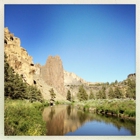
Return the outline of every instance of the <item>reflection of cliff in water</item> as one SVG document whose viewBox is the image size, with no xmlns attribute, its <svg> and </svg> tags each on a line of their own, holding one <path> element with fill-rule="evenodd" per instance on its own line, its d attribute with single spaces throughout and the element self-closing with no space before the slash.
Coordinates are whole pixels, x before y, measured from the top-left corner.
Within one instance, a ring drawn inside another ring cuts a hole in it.
<svg viewBox="0 0 140 140">
<path fill-rule="evenodd" d="M 72 132 L 78 129 L 82 124 L 88 120 L 84 114 L 84 118 L 83 115 L 78 113 L 76 109 L 75 109 L 71 106 L 55 106 L 57 107 L 56 109 L 54 105 L 54 107 L 48 107 L 44 109 L 43 114 L 43 120 L 46 121 L 47 127 L 47 135 L 63 135 L 69 132 Z"/>
<path fill-rule="evenodd" d="M 48 107 L 44 109 L 43 114 L 43 119 L 46 123 L 47 131 L 47 135 L 64 135 L 68 133 L 69 132 L 73 132 L 83 125 L 85 123 L 89 121 L 96 121 L 105 123 L 109 124 L 109 123 L 114 125 L 115 126 L 119 129 L 122 127 L 123 127 L 130 130 L 133 135 L 135 135 L 135 131 L 136 131 L 134 126 L 135 126 L 134 122 L 126 121 L 128 120 L 123 120 L 116 118 L 103 116 L 89 113 L 85 113 L 81 111 L 76 110 L 73 106 L 69 106 L 59 105 L 58 106 Z"/>
</svg>

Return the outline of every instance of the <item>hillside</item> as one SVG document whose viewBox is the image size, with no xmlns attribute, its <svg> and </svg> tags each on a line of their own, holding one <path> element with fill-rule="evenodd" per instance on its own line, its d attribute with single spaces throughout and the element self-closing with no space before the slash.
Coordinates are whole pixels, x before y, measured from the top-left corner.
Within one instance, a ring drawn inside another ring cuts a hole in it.
<svg viewBox="0 0 140 140">
<path fill-rule="evenodd" d="M 44 99 L 49 100 L 50 98 L 50 94 L 49 89 L 53 88 L 56 94 L 56 100 L 66 100 L 68 89 L 71 93 L 71 97 L 72 95 L 73 99 L 78 99 L 79 89 L 83 84 L 84 91 L 88 94 L 88 98 L 90 95 L 92 91 L 94 98 L 94 99 L 103 98 L 103 99 L 110 98 L 127 98 L 127 97 L 136 99 L 135 98 L 136 74 L 129 74 L 124 80 L 119 82 L 115 81 L 109 84 L 108 82 L 106 83 L 94 83 L 86 81 L 74 73 L 69 72 L 63 69 L 63 63 L 60 57 L 61 56 L 49 56 L 46 61 L 46 63 L 43 67 L 39 64 L 34 64 L 32 58 L 24 48 L 20 46 L 20 39 L 14 36 L 8 29 L 9 28 L 5 28 L 4 31 L 4 50 L 7 56 L 7 60 L 9 64 L 14 70 L 17 73 L 22 77 L 23 81 L 29 85 L 31 85 L 35 86 L 39 89 L 40 89 Z"/>
<path fill-rule="evenodd" d="M 20 39 L 16 37 L 10 32 L 8 28 L 5 28 L 4 31 L 4 51 L 7 57 L 7 61 L 10 66 L 11 67 L 12 67 L 15 73 L 16 73 L 22 78 L 23 82 L 29 85 L 34 86 L 41 90 L 42 96 L 43 94 L 44 99 L 48 100 L 50 99 L 50 95 L 49 91 L 52 87 L 53 88 L 56 94 L 56 100 L 65 100 L 65 97 L 60 94 L 55 88 L 57 87 L 49 85 L 44 81 L 44 80 L 40 74 L 41 74 L 41 65 L 37 64 L 35 65 L 32 58 L 28 53 L 23 47 L 21 47 L 20 43 Z"/>
</svg>

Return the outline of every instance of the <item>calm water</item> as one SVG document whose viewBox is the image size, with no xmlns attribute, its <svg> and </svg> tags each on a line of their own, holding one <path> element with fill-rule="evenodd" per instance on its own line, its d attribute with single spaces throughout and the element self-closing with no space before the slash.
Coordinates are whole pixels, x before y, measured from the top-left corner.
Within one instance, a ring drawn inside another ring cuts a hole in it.
<svg viewBox="0 0 140 140">
<path fill-rule="evenodd" d="M 131 136 L 135 135 L 136 132 L 135 127 L 135 122 L 121 119 L 117 118 L 104 116 L 91 113 L 86 113 L 78 110 L 71 106 L 63 105 L 57 105 L 59 106 L 48 107 L 44 109 L 43 114 L 43 119 L 46 123 L 46 131 L 47 131 L 46 135 L 57 135 L 76 136 L 80 135 L 79 136 L 85 135 L 83 136 L 103 136 L 101 135 L 108 136 Z"/>
</svg>

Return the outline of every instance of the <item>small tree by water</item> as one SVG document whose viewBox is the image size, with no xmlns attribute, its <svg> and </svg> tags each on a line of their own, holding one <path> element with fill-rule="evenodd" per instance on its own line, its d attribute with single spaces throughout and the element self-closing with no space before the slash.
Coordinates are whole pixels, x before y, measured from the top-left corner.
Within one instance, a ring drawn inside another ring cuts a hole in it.
<svg viewBox="0 0 140 140">
<path fill-rule="evenodd" d="M 70 90 L 68 90 L 66 99 L 70 101 L 71 101 L 71 94 Z"/>
<path fill-rule="evenodd" d="M 54 92 L 53 88 L 52 88 L 49 90 L 51 98 L 52 99 L 56 98 L 56 94 Z"/>
</svg>

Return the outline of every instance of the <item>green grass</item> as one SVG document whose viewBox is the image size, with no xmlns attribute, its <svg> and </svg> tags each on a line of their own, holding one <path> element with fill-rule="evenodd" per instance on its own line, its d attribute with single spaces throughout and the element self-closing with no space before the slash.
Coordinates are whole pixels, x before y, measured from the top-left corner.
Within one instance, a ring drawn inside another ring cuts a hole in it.
<svg viewBox="0 0 140 140">
<path fill-rule="evenodd" d="M 20 135 L 29 136 L 36 136 L 45 135 L 46 133 L 46 125 L 44 121 L 43 123 L 42 116 L 42 111 L 46 105 L 47 107 L 48 105 L 48 103 L 46 102 L 42 103 L 38 102 L 31 103 L 25 100 L 15 100 L 7 99 L 5 100 L 4 113 L 4 129 L 5 135 L 17 135 L 22 136 Z"/>
<path fill-rule="evenodd" d="M 77 108 L 82 109 L 85 111 L 89 111 L 90 108 L 96 108 L 97 112 L 99 113 L 103 112 L 110 113 L 116 115 L 120 115 L 126 117 L 134 117 L 135 119 L 136 115 L 136 105 L 135 100 L 123 99 L 114 99 L 110 100 L 106 99 L 100 99 L 96 100 L 91 100 L 79 102 L 74 103 L 75 106 L 77 106 Z"/>
</svg>

